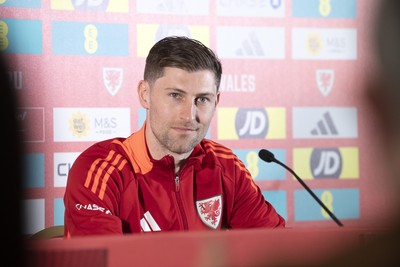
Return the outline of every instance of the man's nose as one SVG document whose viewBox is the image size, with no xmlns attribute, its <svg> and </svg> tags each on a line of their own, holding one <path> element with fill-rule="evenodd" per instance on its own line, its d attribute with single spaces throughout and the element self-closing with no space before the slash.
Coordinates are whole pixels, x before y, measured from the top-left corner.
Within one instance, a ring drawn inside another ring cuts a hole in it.
<svg viewBox="0 0 400 267">
<path fill-rule="evenodd" d="M 181 118 L 185 120 L 186 121 L 192 121 L 196 119 L 196 115 L 197 109 L 195 102 L 192 100 L 187 100 L 189 101 L 185 101 L 181 108 Z"/>
</svg>

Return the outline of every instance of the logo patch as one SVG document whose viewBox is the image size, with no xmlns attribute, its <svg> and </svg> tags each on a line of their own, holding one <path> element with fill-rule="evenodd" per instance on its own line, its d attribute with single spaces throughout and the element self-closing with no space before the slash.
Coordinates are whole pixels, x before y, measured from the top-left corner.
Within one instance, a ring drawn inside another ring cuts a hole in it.
<svg viewBox="0 0 400 267">
<path fill-rule="evenodd" d="M 199 216 L 203 222 L 205 224 L 209 227 L 213 229 L 217 229 L 220 223 L 221 216 L 222 210 L 222 197 L 220 196 L 217 196 L 203 200 L 196 201 L 196 206 Z"/>
<path fill-rule="evenodd" d="M 73 135 L 77 137 L 81 137 L 86 136 L 90 128 L 89 124 L 89 120 L 86 114 L 78 112 L 79 113 L 72 114 L 72 116 L 69 120 L 69 125 L 70 125 L 69 129 L 72 133 Z"/>
<path fill-rule="evenodd" d="M 321 37 L 318 33 L 309 33 L 306 39 L 306 46 L 308 53 L 312 55 L 317 56 L 319 55 L 323 47 L 323 41 Z"/>
<path fill-rule="evenodd" d="M 330 69 L 321 69 L 316 71 L 316 79 L 318 88 L 321 93 L 325 96 L 326 96 L 331 92 L 334 82 L 334 70 Z"/>
<path fill-rule="evenodd" d="M 115 96 L 117 94 L 121 87 L 123 80 L 123 69 L 121 68 L 109 68 L 105 67 L 104 69 L 103 67 L 103 82 L 108 92 L 111 96 Z"/>
</svg>

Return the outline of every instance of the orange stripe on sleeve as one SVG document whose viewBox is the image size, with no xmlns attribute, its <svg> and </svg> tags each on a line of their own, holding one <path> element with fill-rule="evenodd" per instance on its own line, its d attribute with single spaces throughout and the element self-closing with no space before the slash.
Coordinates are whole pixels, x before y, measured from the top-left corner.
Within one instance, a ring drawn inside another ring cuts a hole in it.
<svg viewBox="0 0 400 267">
<path fill-rule="evenodd" d="M 231 153 L 231 149 L 228 148 L 215 143 L 211 141 L 210 141 L 206 143 L 205 142 L 205 146 L 208 148 L 209 147 L 215 150 L 217 149 L 221 151 L 225 152 L 229 154 Z"/>
<path fill-rule="evenodd" d="M 101 159 L 98 159 L 94 161 L 91 166 L 88 172 L 84 186 L 87 188 L 89 188 L 89 186 L 91 179 L 93 173 L 100 160 Z"/>
<path fill-rule="evenodd" d="M 105 168 L 108 166 L 109 166 L 109 162 L 105 161 L 106 162 L 103 162 L 96 173 L 96 176 L 95 176 L 91 191 L 94 193 L 96 192 L 96 189 L 99 183 L 100 178 L 103 172 L 105 172 Z M 110 168 L 114 168 L 113 166 L 108 167 Z M 105 175 L 107 175 L 106 173 Z"/>
<path fill-rule="evenodd" d="M 251 183 L 251 186 L 257 191 L 258 189 L 250 173 L 246 167 L 243 162 L 239 161 L 239 159 L 236 159 L 235 161 L 235 165 L 239 167 L 239 169 L 246 173 L 246 179 L 249 179 Z"/>
<path fill-rule="evenodd" d="M 117 168 L 120 172 L 123 168 L 128 162 L 128 161 L 124 159 L 119 165 Z"/>
<path fill-rule="evenodd" d="M 115 170 L 115 168 L 114 166 L 110 166 L 106 172 L 102 180 L 101 186 L 99 192 L 99 197 L 102 201 L 103 200 L 107 186 L 107 183 L 111 173 Z"/>
<path fill-rule="evenodd" d="M 111 165 L 116 166 L 118 162 L 122 157 L 120 154 L 117 154 L 114 160 L 111 164 Z"/>
<path fill-rule="evenodd" d="M 97 188 L 99 178 L 102 171 L 108 163 L 107 162 L 111 160 L 111 159 L 115 153 L 115 151 L 110 151 L 106 158 L 104 163 L 101 165 L 99 169 L 96 173 L 96 175 L 94 179 L 91 191 L 94 193 L 96 192 L 96 186 Z M 102 159 L 97 159 L 92 165 L 88 173 L 88 175 L 85 183 L 85 187 L 89 188 L 89 185 L 94 171 L 96 167 Z"/>
<path fill-rule="evenodd" d="M 125 152 L 127 156 L 128 156 L 131 163 L 134 169 L 135 173 L 139 172 L 140 170 L 139 166 L 138 165 L 127 148 L 124 144 L 124 143 L 121 142 L 117 140 L 115 140 L 112 142 L 121 146 L 121 147 Z M 123 165 L 121 168 L 122 169 Z"/>
<path fill-rule="evenodd" d="M 252 178 L 251 174 L 250 173 L 244 164 L 244 163 L 239 160 L 236 155 L 232 153 L 232 150 L 221 145 L 210 140 L 210 141 L 205 143 L 205 147 L 204 145 L 206 151 L 210 151 L 216 155 L 218 157 L 226 159 L 233 159 L 235 164 L 241 171 L 245 172 L 246 179 L 250 179 L 251 185 L 256 191 L 258 190 L 257 186 Z"/>
<path fill-rule="evenodd" d="M 99 194 L 99 198 L 102 199 L 104 198 L 105 192 L 107 187 L 107 183 L 111 174 L 115 169 L 115 167 L 114 166 L 110 166 L 106 172 L 106 173 L 103 178 L 102 181 Z M 117 168 L 119 171 L 123 169 L 124 166 L 128 163 L 127 160 L 123 159 L 119 164 Z M 120 155 L 118 155 L 112 164 L 115 165 L 116 165 L 118 161 L 122 158 Z"/>
</svg>

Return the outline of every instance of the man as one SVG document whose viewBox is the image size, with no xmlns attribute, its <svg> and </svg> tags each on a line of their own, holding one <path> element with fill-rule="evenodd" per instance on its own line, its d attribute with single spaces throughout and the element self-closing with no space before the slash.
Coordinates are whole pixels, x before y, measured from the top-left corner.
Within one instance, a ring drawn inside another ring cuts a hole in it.
<svg viewBox="0 0 400 267">
<path fill-rule="evenodd" d="M 141 129 L 127 138 L 117 138 L 97 143 L 90 147 L 77 158 L 70 170 L 64 198 L 65 208 L 65 236 L 135 233 L 157 231 L 202 230 L 216 230 L 261 227 L 272 228 L 285 226 L 285 222 L 270 203 L 266 201 L 243 163 L 225 146 L 204 138 L 216 109 L 220 97 L 219 88 L 222 71 L 221 63 L 212 50 L 195 40 L 184 37 L 166 37 L 155 44 L 150 51 L 146 61 L 143 80 L 138 82 L 138 96 L 142 107 L 146 109 L 146 120 Z"/>
</svg>

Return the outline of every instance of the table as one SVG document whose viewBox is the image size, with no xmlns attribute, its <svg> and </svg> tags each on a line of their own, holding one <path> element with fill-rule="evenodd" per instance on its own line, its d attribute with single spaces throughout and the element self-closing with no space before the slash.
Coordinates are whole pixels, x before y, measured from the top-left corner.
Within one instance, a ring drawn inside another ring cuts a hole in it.
<svg viewBox="0 0 400 267">
<path fill-rule="evenodd" d="M 258 266 L 259 262 L 266 266 L 274 266 L 286 263 L 294 263 L 299 264 L 314 263 L 353 247 L 358 246 L 380 232 L 374 229 L 335 227 L 333 228 L 314 228 L 258 229 L 250 229 L 223 231 L 191 232 L 164 232 L 136 234 L 117 236 L 89 236 L 66 239 L 31 240 L 27 242 L 28 267 L 64 266 L 107 267 L 141 266 L 208 267 L 219 266 L 240 267 Z"/>
</svg>

